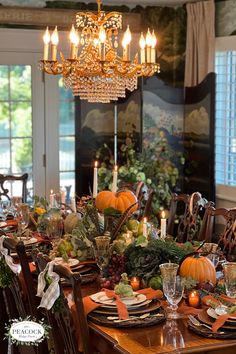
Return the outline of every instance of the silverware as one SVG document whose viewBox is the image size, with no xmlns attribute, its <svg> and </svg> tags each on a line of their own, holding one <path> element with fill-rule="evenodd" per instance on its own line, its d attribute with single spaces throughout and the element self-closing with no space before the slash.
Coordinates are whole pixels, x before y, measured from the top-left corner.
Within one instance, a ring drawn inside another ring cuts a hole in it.
<svg viewBox="0 0 236 354">
<path fill-rule="evenodd" d="M 199 321 L 198 319 L 197 321 L 197 318 L 191 315 L 188 316 L 188 317 L 192 324 L 196 326 L 196 327 L 203 326 L 207 328 L 212 331 L 212 330 L 211 326 L 208 325 Z M 226 332 L 221 331 L 219 332 L 216 333 L 222 334 Z"/>
<path fill-rule="evenodd" d="M 150 313 L 146 313 L 140 316 L 130 316 L 128 319 L 120 320 L 119 317 L 115 316 L 108 316 L 107 319 L 115 322 L 116 323 L 124 322 L 126 321 L 130 321 L 138 319 L 144 319 L 150 317 L 161 317 L 165 316 L 161 313 L 153 314 L 151 315 Z"/>
</svg>

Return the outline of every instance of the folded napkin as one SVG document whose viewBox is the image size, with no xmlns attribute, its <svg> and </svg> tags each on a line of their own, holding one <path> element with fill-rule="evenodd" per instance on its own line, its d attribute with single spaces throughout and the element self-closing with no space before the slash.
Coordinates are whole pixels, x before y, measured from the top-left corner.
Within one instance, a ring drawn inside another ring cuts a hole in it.
<svg viewBox="0 0 236 354">
<path fill-rule="evenodd" d="M 41 297 L 42 298 L 39 306 L 37 307 L 42 307 L 48 309 L 46 310 L 50 310 L 57 299 L 60 295 L 59 281 L 60 279 L 59 275 L 57 273 L 53 272 L 53 268 L 56 262 L 52 261 L 48 263 L 47 264 L 47 265 L 43 272 L 39 273 L 38 279 L 37 296 Z M 48 287 L 47 286 L 46 279 L 45 280 L 46 275 L 48 276 L 51 281 L 50 285 Z"/>
<path fill-rule="evenodd" d="M 19 264 L 15 264 L 13 261 L 12 257 L 8 254 L 8 250 L 3 246 L 4 239 L 6 238 L 5 236 L 1 236 L 0 239 L 0 257 L 4 257 L 5 260 L 7 264 L 10 268 L 15 274 L 19 274 L 21 271 L 21 265 Z"/>
<path fill-rule="evenodd" d="M 200 309 L 192 307 L 187 305 L 183 302 L 182 302 L 178 308 L 177 312 L 187 316 L 188 315 L 196 315 L 203 311 L 203 309 Z"/>
<path fill-rule="evenodd" d="M 146 288 L 144 289 L 143 289 L 136 291 L 140 294 L 144 294 L 146 296 L 147 300 L 154 299 L 159 299 L 159 300 L 163 298 L 163 292 L 160 290 L 155 290 L 151 288 Z"/>
<path fill-rule="evenodd" d="M 213 324 L 212 326 L 212 330 L 213 332 L 217 332 L 218 329 L 223 326 L 228 319 L 232 317 L 233 318 L 236 320 L 236 311 L 235 311 L 232 313 L 228 314 L 220 315 Z"/>
</svg>

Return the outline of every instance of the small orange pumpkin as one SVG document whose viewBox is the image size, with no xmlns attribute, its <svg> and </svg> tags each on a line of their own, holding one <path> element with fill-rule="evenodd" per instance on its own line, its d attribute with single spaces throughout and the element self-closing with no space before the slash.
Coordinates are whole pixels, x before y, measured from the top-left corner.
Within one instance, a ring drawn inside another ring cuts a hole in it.
<svg viewBox="0 0 236 354">
<path fill-rule="evenodd" d="M 95 203 L 97 209 L 102 211 L 107 208 L 113 208 L 118 210 L 122 213 L 126 211 L 129 207 L 137 202 L 137 198 L 133 192 L 129 190 L 123 190 L 125 191 L 120 191 L 115 193 L 110 191 L 102 191 L 98 194 L 96 198 Z M 130 212 L 135 212 L 138 208 L 138 204 L 134 205 Z"/>
<path fill-rule="evenodd" d="M 180 266 L 179 272 L 180 276 L 185 277 L 190 277 L 200 283 L 208 281 L 210 282 L 214 285 L 216 285 L 216 273 L 215 268 L 213 264 L 207 257 L 196 255 L 190 255 L 192 256 L 187 256 L 183 261 Z"/>
</svg>

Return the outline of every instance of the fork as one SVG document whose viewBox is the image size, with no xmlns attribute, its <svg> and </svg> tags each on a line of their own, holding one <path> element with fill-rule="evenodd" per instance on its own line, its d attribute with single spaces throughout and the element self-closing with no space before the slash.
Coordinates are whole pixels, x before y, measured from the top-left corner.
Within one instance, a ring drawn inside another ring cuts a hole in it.
<svg viewBox="0 0 236 354">
<path fill-rule="evenodd" d="M 208 325 L 197 320 L 197 318 L 191 315 L 188 316 L 188 317 L 192 324 L 196 326 L 203 326 L 211 330 L 212 332 L 212 330 L 211 326 Z M 223 331 L 217 333 L 222 334 L 226 332 L 221 332 Z"/>
</svg>

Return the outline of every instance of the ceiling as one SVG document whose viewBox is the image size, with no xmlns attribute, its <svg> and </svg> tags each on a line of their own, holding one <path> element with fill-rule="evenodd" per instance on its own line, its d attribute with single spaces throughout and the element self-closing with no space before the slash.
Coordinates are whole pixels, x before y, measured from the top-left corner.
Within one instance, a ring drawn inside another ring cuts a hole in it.
<svg viewBox="0 0 236 354">
<path fill-rule="evenodd" d="M 140 0 L 142 1 L 134 0 L 102 0 L 102 3 L 107 5 L 111 4 L 122 5 L 126 5 L 132 7 L 139 4 L 140 5 L 146 6 L 150 5 L 154 5 L 158 6 L 159 5 L 164 6 L 181 5 L 187 2 L 192 2 L 197 0 Z M 4 6 L 18 6 L 39 7 L 45 7 L 46 3 L 46 0 L 0 0 L 0 3 Z M 83 2 L 87 3 L 92 2 L 96 2 L 96 0 L 70 0 L 73 2 Z M 53 0 L 47 0 L 50 1 L 55 1 Z"/>
</svg>

